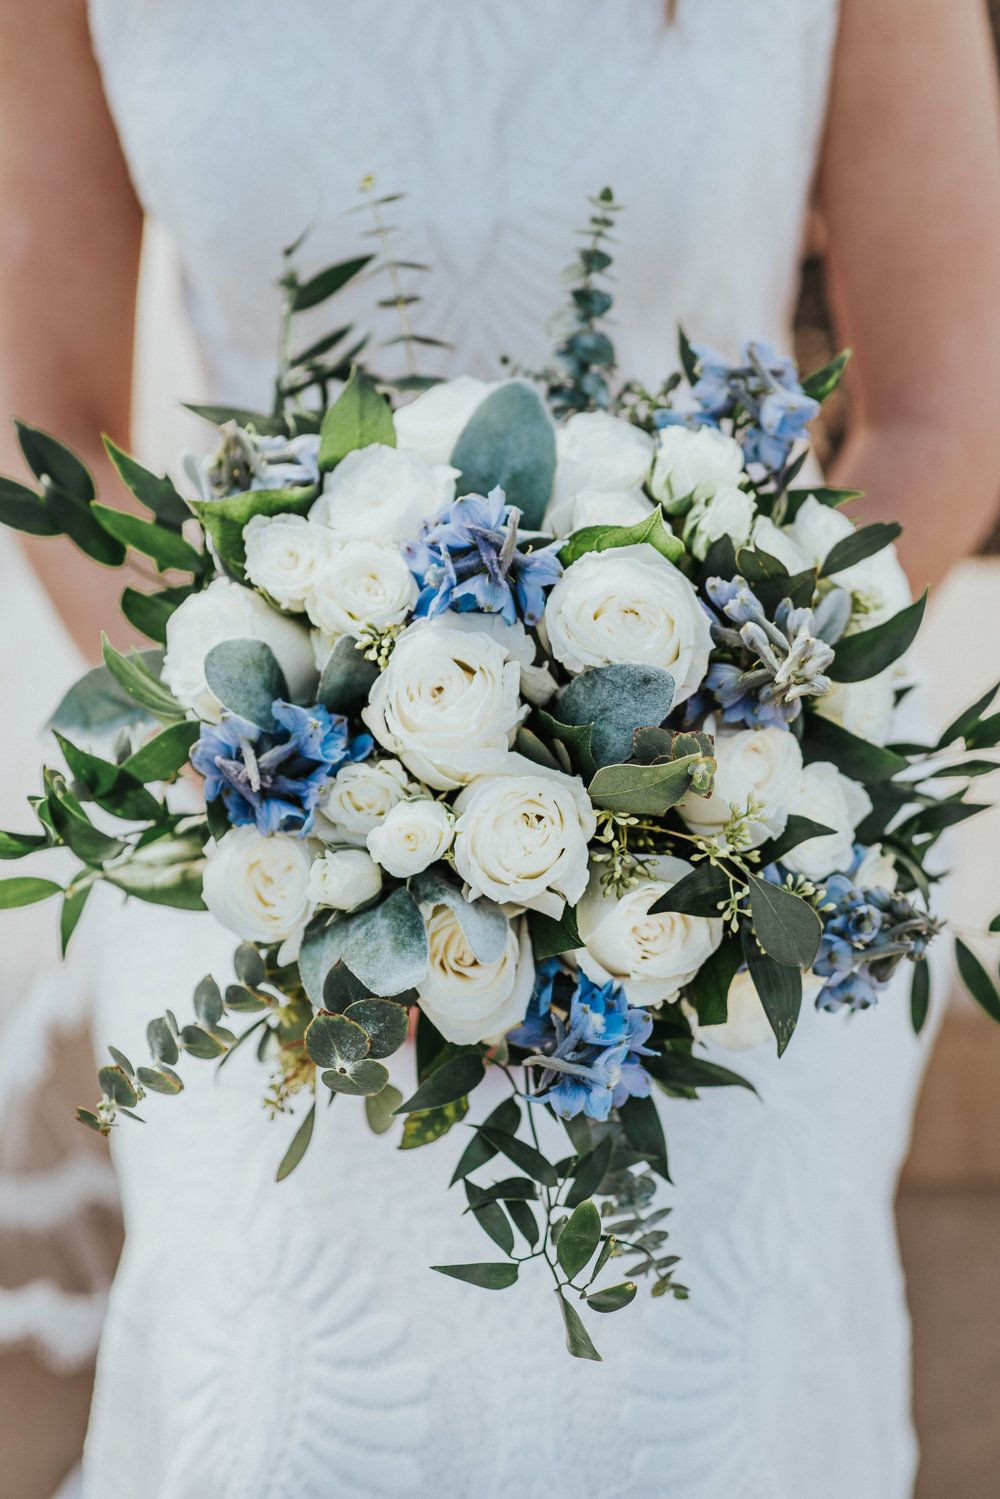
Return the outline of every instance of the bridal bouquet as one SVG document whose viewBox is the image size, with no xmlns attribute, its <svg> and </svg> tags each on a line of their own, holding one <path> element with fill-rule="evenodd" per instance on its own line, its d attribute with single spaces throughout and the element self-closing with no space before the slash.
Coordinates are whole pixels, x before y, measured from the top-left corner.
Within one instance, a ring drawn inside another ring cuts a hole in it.
<svg viewBox="0 0 1000 1499">
<path fill-rule="evenodd" d="M 98 880 L 144 900 L 208 912 L 239 939 L 233 984 L 199 983 L 190 1017 L 152 1017 L 142 1066 L 114 1050 L 85 1123 L 105 1134 L 149 1092 L 180 1093 L 179 1056 L 223 1059 L 251 1039 L 268 1079 L 267 1107 L 299 1118 L 277 1176 L 286 1177 L 309 1147 L 317 1095 L 360 1098 L 373 1131 L 399 1133 L 404 1150 L 427 1145 L 461 1124 L 488 1069 L 505 1074 L 510 1096 L 470 1130 L 452 1180 L 497 1253 L 483 1262 L 434 1268 L 485 1289 L 511 1287 L 525 1263 L 543 1259 L 554 1279 L 571 1354 L 598 1358 L 579 1311 L 612 1312 L 631 1302 L 644 1275 L 656 1295 L 683 1296 L 654 1194 L 669 1165 L 655 1091 L 692 1099 L 703 1086 L 749 1086 L 703 1047 L 789 1046 L 805 995 L 823 1011 L 870 1008 L 906 963 L 917 1030 L 928 1010 L 927 946 L 938 931 L 928 857 L 942 830 L 979 810 L 965 790 L 994 761 L 963 758 L 1000 740 L 987 698 L 952 723 L 935 746 L 887 742 L 925 600 L 913 601 L 892 547 L 898 525 L 855 525 L 841 508 L 855 493 L 798 482 L 808 425 L 843 374 L 844 357 L 805 379 L 767 344 L 748 342 L 735 361 L 680 336 L 679 369 L 657 391 L 613 380 L 607 236 L 616 205 L 598 196 L 572 288 L 572 317 L 552 372 L 502 381 L 380 381 L 346 329 L 292 353 L 294 318 L 373 266 L 359 258 L 304 281 L 286 269 L 281 369 L 270 414 L 200 408 L 221 429 L 209 463 L 188 462 L 182 490 L 107 442 L 111 461 L 146 514 L 99 505 L 89 471 L 54 437 L 18 423 L 21 446 L 39 489 L 0 480 L 0 520 L 36 535 L 66 534 L 96 561 L 116 566 L 137 551 L 170 579 L 152 592 L 126 587 L 120 607 L 154 648 L 122 655 L 105 640 L 103 665 L 74 686 L 53 719 L 66 769 L 45 768 L 34 833 L 0 833 L 3 858 L 65 845 L 81 863 L 66 887 L 35 877 L 0 881 L 2 906 L 61 896 L 64 944 Z M 961 972 L 984 1007 L 1000 1018 L 1000 997 L 980 960 L 959 944 Z M 414 1028 L 418 1084 L 404 1099 L 388 1065 Z M 541 1149 L 540 1111 L 563 1121 L 566 1154 L 554 1161 Z"/>
</svg>

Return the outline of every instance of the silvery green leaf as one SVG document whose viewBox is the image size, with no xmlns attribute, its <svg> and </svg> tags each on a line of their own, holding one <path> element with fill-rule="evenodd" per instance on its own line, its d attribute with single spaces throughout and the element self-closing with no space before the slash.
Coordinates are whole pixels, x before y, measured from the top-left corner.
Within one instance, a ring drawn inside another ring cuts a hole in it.
<svg viewBox="0 0 1000 1499">
<path fill-rule="evenodd" d="M 368 1056 L 370 1047 L 368 1035 L 359 1024 L 342 1016 L 321 1014 L 315 1016 L 306 1030 L 305 1037 L 306 1046 L 310 1057 L 317 1066 L 347 1072 Z"/>
<path fill-rule="evenodd" d="M 284 676 L 271 648 L 262 640 L 241 638 L 225 640 L 212 647 L 205 657 L 204 668 L 206 682 L 226 709 L 266 730 L 273 726 L 272 705 L 275 700 L 288 698 L 288 689 Z"/>
<path fill-rule="evenodd" d="M 367 703 L 370 691 L 379 673 L 376 665 L 364 657 L 351 636 L 341 636 L 322 669 L 316 701 L 331 711 L 350 715 L 356 712 Z"/>
<path fill-rule="evenodd" d="M 138 1080 L 146 1090 L 172 1096 L 183 1091 L 183 1083 L 179 1076 L 168 1068 L 152 1068 L 143 1066 L 138 1069 Z"/>
<path fill-rule="evenodd" d="M 146 1029 L 146 1039 L 151 1054 L 157 1062 L 169 1065 L 175 1064 L 179 1058 L 179 1051 L 174 1035 L 165 1019 L 158 1017 L 149 1022 Z"/>
<path fill-rule="evenodd" d="M 343 961 L 375 996 L 391 997 L 417 986 L 426 974 L 428 957 L 427 938 L 423 920 L 416 902 L 406 889 L 398 889 L 380 904 L 345 920 L 345 938 L 342 953 Z"/>
<path fill-rule="evenodd" d="M 138 1095 L 130 1078 L 119 1065 L 102 1067 L 98 1074 L 98 1080 L 104 1094 L 121 1107 L 133 1108 L 138 1101 Z"/>
<path fill-rule="evenodd" d="M 536 530 L 541 527 L 552 489 L 556 463 L 555 427 L 538 393 L 524 381 L 516 380 L 501 385 L 478 405 L 459 437 L 450 460 L 460 471 L 457 494 L 479 493 L 485 495 L 498 485 L 503 489 L 508 504 L 519 508 L 525 529 Z"/>
<path fill-rule="evenodd" d="M 388 1081 L 388 1070 L 381 1062 L 365 1059 L 344 1070 L 336 1069 L 324 1071 L 321 1075 L 323 1083 L 335 1093 L 342 1093 L 353 1096 L 372 1096 L 381 1093 Z"/>
<path fill-rule="evenodd" d="M 410 890 L 421 904 L 446 906 L 453 911 L 475 957 L 481 963 L 490 964 L 499 960 L 505 950 L 509 932 L 509 923 L 502 910 L 494 903 L 484 898 L 467 902 L 458 883 L 431 868 L 413 877 L 410 882 Z"/>
<path fill-rule="evenodd" d="M 362 1026 L 369 1039 L 369 1056 L 377 1059 L 391 1055 L 401 1047 L 406 1039 L 409 1026 L 408 1012 L 401 1006 L 384 999 L 369 998 L 352 1003 L 344 1013 L 347 1018 Z"/>
<path fill-rule="evenodd" d="M 119 684 L 104 665 L 88 671 L 65 693 L 50 718 L 49 726 L 68 734 L 84 734 L 93 737 L 111 736 L 120 728 L 146 721 L 151 716 Z M 143 659 L 154 672 L 162 661 L 162 651 L 147 651 L 141 653 Z"/>
<path fill-rule="evenodd" d="M 594 806 L 622 813 L 645 815 L 662 815 L 679 801 L 690 787 L 690 769 L 703 758 L 698 752 L 673 761 L 645 765 L 635 764 L 609 764 L 598 769 L 588 788 Z"/>
<path fill-rule="evenodd" d="M 217 1026 L 223 1017 L 224 1009 L 223 997 L 216 981 L 211 975 L 207 975 L 198 984 L 194 991 L 193 1005 L 197 1019 L 205 1027 L 210 1030 Z"/>
<path fill-rule="evenodd" d="M 365 1096 L 365 1113 L 369 1128 L 376 1134 L 384 1134 L 393 1127 L 394 1115 L 402 1099 L 401 1092 L 391 1084 L 386 1084 L 379 1093 Z"/>
<path fill-rule="evenodd" d="M 282 1181 L 295 1169 L 305 1155 L 312 1138 L 315 1119 L 316 1105 L 313 1101 L 298 1127 L 276 1171 L 276 1181 Z"/>
<path fill-rule="evenodd" d="M 234 956 L 234 970 L 238 979 L 242 984 L 252 987 L 260 985 L 265 979 L 265 965 L 260 953 L 253 943 L 246 942 L 239 945 Z"/>
<path fill-rule="evenodd" d="M 674 700 L 675 684 L 672 674 L 660 667 L 630 663 L 617 663 L 583 672 L 561 690 L 548 710 L 553 717 L 567 724 L 593 725 L 590 746 L 597 767 L 626 760 L 632 751 L 634 733 L 639 727 L 660 725 L 669 713 Z"/>
</svg>

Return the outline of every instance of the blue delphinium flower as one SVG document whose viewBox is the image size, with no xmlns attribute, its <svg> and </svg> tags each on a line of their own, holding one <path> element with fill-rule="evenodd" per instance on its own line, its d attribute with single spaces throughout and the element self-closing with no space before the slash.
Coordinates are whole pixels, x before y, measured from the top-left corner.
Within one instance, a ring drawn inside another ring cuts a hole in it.
<svg viewBox="0 0 1000 1499">
<path fill-rule="evenodd" d="M 928 944 L 940 929 L 940 923 L 902 894 L 881 888 L 859 889 L 853 876 L 867 850 L 858 844 L 851 873 L 834 875 L 826 883 L 827 907 L 824 912 L 824 930 L 819 952 L 813 966 L 816 972 L 827 980 L 816 1000 L 817 1008 L 832 1012 L 847 1007 L 857 1010 L 872 1007 L 904 957 L 916 962 L 925 955 Z"/>
<path fill-rule="evenodd" d="M 255 723 L 228 713 L 218 725 L 205 725 L 191 753 L 191 763 L 205 778 L 204 792 L 207 803 L 221 796 L 230 822 L 234 826 L 253 824 L 265 835 L 281 832 L 303 835 L 311 831 L 319 798 L 336 768 L 345 762 L 365 759 L 374 745 L 370 735 L 350 737 L 347 719 L 320 706 L 302 707 L 278 700 L 271 706 L 275 729 L 263 732 Z"/>
<path fill-rule="evenodd" d="M 597 1121 L 607 1120 L 612 1108 L 622 1106 L 630 1096 L 648 1097 L 652 1082 L 639 1058 L 657 1055 L 645 1045 L 652 1031 L 652 1020 L 646 1010 L 630 1008 L 623 989 L 614 980 L 599 986 L 581 972 L 573 976 L 555 959 L 539 965 L 535 989 L 524 1024 L 509 1034 L 510 1042 L 544 1057 L 554 1065 L 541 1067 L 536 1098 L 551 1105 L 558 1115 L 567 1119 L 582 1113 Z"/>
<path fill-rule="evenodd" d="M 697 378 L 690 389 L 696 405 L 695 412 L 673 411 L 656 412 L 658 426 L 680 422 L 690 427 L 708 423 L 717 424 L 721 419 L 736 416 L 739 407 L 750 416 L 749 424 L 738 426 L 735 434 L 744 447 L 748 461 L 776 474 L 784 467 L 796 442 L 805 437 L 809 422 L 818 414 L 820 404 L 803 391 L 794 361 L 761 340 L 743 344 L 736 365 L 706 344 L 691 345 L 697 363 Z"/>
<path fill-rule="evenodd" d="M 736 653 L 736 662 L 715 661 L 709 669 L 704 686 L 721 708 L 725 723 L 743 723 L 750 727 L 784 726 L 793 721 L 801 712 L 803 697 L 824 695 L 832 685 L 825 673 L 834 658 L 833 649 L 818 637 L 812 609 L 793 606 L 787 598 L 778 605 L 771 620 L 747 580 L 739 576 L 730 580 L 714 577 L 706 582 L 706 593 L 720 616 L 712 621 L 713 642 Z"/>
<path fill-rule="evenodd" d="M 403 544 L 402 555 L 421 586 L 415 614 L 432 617 L 448 609 L 500 614 L 510 625 L 519 617 L 528 625 L 536 625 L 544 613 L 544 590 L 554 584 L 562 574 L 558 543 L 532 549 L 518 540 L 519 510 L 507 504 L 503 490 L 497 487 L 487 496 L 468 495 L 452 503 L 436 517 L 424 523 L 420 536 Z"/>
</svg>

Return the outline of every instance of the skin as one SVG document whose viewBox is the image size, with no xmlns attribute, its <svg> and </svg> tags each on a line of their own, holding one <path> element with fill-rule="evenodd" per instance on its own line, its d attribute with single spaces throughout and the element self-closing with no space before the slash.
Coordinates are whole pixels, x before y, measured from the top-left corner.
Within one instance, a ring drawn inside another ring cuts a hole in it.
<svg viewBox="0 0 1000 1499">
<path fill-rule="evenodd" d="M 1000 487 L 1000 446 L 993 435 L 1000 368 L 1000 155 L 993 53 L 980 0 L 844 0 L 818 188 L 828 236 L 831 291 L 840 339 L 853 347 L 851 436 L 831 481 L 869 491 L 863 513 L 906 522 L 901 554 L 916 586 L 936 581 L 977 542 L 991 521 Z M 109 503 L 128 503 L 95 438 L 103 431 L 128 447 L 134 313 L 142 218 L 107 108 L 89 42 L 83 0 L 0 0 L 0 405 L 59 435 L 87 461 Z M 101 627 L 112 621 L 123 575 L 98 568 L 64 541 L 25 541 L 26 551 L 84 654 L 94 659 Z M 24 473 L 13 437 L 0 433 L 0 473 Z M 49 1480 L 19 1487 L 24 1499 L 52 1492 Z M 129 637 L 121 624 L 110 631 L 119 645 Z"/>
</svg>

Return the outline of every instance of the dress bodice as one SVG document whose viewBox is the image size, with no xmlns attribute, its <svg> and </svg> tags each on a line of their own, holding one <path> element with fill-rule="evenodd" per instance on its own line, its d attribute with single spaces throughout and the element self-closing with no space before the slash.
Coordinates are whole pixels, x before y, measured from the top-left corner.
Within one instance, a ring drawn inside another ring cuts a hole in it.
<svg viewBox="0 0 1000 1499">
<path fill-rule="evenodd" d="M 374 172 L 379 191 L 407 194 L 392 210 L 395 254 L 433 267 L 419 282 L 418 329 L 452 344 L 449 353 L 428 352 L 423 369 L 492 375 L 500 355 L 537 368 L 551 349 L 551 320 L 561 303 L 560 272 L 570 258 L 589 195 L 609 183 L 625 207 L 616 251 L 618 288 L 614 330 L 622 371 L 651 382 L 673 368 L 675 321 L 726 348 L 749 336 L 784 339 L 794 290 L 801 228 L 822 126 L 837 0 L 683 0 L 669 25 L 664 0 L 419 0 L 229 0 L 209 7 L 187 0 L 91 0 L 92 29 L 112 108 L 139 196 L 176 242 L 193 322 L 215 397 L 243 404 L 263 400 L 273 372 L 281 248 L 311 227 L 300 257 L 303 273 L 370 248 L 364 214 L 354 214 L 362 174 Z M 368 284 L 349 291 L 335 318 L 371 328 L 374 300 L 388 291 Z M 398 332 L 393 311 L 375 314 L 374 327 L 383 339 Z"/>
</svg>

